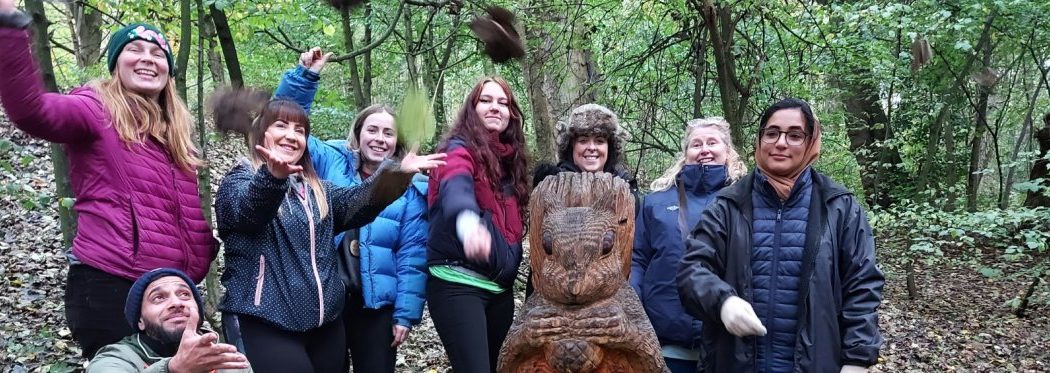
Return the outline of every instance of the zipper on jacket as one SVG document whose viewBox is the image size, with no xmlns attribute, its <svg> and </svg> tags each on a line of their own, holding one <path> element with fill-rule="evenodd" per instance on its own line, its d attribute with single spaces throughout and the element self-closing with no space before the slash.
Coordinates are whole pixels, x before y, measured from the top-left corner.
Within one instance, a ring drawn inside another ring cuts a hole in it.
<svg viewBox="0 0 1050 373">
<path fill-rule="evenodd" d="M 258 307 L 261 303 L 262 294 L 264 285 L 265 265 L 265 259 L 264 255 L 260 255 L 259 260 L 259 264 L 258 275 L 256 283 L 256 287 L 254 295 L 254 305 Z"/>
<path fill-rule="evenodd" d="M 319 313 L 318 328 L 323 324 L 325 315 L 324 312 L 324 297 L 323 288 L 319 273 L 317 262 L 316 246 L 315 227 L 313 216 L 312 205 L 310 201 L 310 191 L 304 181 L 303 188 L 304 192 L 301 196 L 296 190 L 295 194 L 300 200 L 306 214 L 309 227 L 310 257 L 313 274 L 318 292 L 319 308 Z"/>
<path fill-rule="evenodd" d="M 771 367 L 771 362 L 774 358 L 774 354 L 772 347 L 774 338 L 773 333 L 773 324 L 776 318 L 775 300 L 778 287 L 779 255 L 777 251 L 781 249 L 782 214 L 784 207 L 784 202 L 780 201 L 777 209 L 774 234 L 773 250 L 771 250 L 772 258 L 772 262 L 770 278 L 770 291 L 767 300 L 767 326 L 770 334 L 765 338 L 766 346 L 765 348 L 764 371 L 770 371 Z"/>
</svg>

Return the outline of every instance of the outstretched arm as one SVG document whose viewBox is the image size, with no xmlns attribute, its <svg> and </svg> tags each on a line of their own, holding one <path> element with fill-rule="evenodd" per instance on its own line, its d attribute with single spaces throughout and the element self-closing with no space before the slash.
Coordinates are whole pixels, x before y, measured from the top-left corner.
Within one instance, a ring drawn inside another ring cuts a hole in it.
<svg viewBox="0 0 1050 373">
<path fill-rule="evenodd" d="M 65 143 L 79 143 L 91 141 L 97 138 L 98 126 L 107 121 L 107 115 L 102 104 L 96 96 L 87 92 L 67 95 L 47 92 L 38 66 L 31 52 L 30 34 L 26 29 L 31 18 L 15 9 L 13 0 L 0 0 L 0 72 L 0 102 L 9 118 L 16 126 L 30 135 L 54 142 Z"/>
</svg>

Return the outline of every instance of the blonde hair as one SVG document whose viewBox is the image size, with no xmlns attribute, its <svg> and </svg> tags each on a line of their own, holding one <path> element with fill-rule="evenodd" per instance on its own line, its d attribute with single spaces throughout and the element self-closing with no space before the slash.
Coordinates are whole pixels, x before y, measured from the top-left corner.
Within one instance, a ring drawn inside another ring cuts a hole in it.
<svg viewBox="0 0 1050 373">
<path fill-rule="evenodd" d="M 729 181 L 734 182 L 747 174 L 747 168 L 732 143 L 730 125 L 724 118 L 720 117 L 695 118 L 687 122 L 685 133 L 681 141 L 682 152 L 674 164 L 670 167 L 658 178 L 650 184 L 650 188 L 653 192 L 666 190 L 675 184 L 675 179 L 686 163 L 685 153 L 689 145 L 689 139 L 695 130 L 701 128 L 714 128 L 719 131 L 721 141 L 727 145 L 726 167 Z"/>
<path fill-rule="evenodd" d="M 174 84 L 170 79 L 163 89 L 156 101 L 128 90 L 121 82 L 116 72 L 110 78 L 92 82 L 91 86 L 99 95 L 110 115 L 112 124 L 123 141 L 128 144 L 142 143 L 147 136 L 152 136 L 165 148 L 176 164 L 185 171 L 193 171 L 203 163 L 197 156 L 198 151 L 192 139 L 193 126 L 191 116 L 186 106 L 176 92 Z"/>
</svg>

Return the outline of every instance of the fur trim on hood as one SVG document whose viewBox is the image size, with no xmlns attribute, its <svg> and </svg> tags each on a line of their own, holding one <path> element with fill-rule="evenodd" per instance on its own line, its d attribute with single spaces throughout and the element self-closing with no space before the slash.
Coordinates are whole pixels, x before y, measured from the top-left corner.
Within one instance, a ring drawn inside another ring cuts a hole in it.
<svg viewBox="0 0 1050 373">
<path fill-rule="evenodd" d="M 622 161 L 622 157 L 625 145 L 630 136 L 620 125 L 617 115 L 607 108 L 596 104 L 584 104 L 572 110 L 567 120 L 558 122 L 556 130 L 557 134 L 556 139 L 559 161 L 572 162 L 572 149 L 576 138 L 582 135 L 591 135 L 605 137 L 609 144 L 608 162 L 605 168 L 610 170 Z"/>
</svg>

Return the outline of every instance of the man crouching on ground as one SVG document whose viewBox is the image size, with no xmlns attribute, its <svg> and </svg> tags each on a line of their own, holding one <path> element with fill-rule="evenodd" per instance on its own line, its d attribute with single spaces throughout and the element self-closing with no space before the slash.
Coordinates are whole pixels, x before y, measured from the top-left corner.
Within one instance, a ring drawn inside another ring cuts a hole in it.
<svg viewBox="0 0 1050 373">
<path fill-rule="evenodd" d="M 203 302 L 200 294 L 187 275 L 177 269 L 161 268 L 144 273 L 132 286 L 125 304 L 125 315 L 132 328 L 139 331 L 115 343 L 103 347 L 91 361 L 87 369 L 88 373 L 105 372 L 170 372 L 174 373 L 191 372 L 211 372 L 217 370 L 240 370 L 251 371 L 247 359 L 232 345 L 217 342 L 218 336 L 214 333 L 199 334 L 200 320 L 203 316 Z"/>
</svg>

